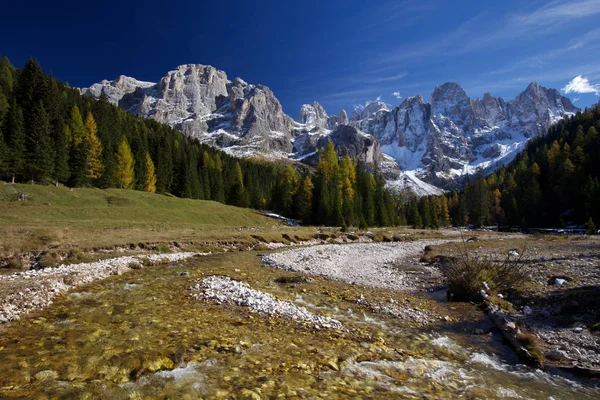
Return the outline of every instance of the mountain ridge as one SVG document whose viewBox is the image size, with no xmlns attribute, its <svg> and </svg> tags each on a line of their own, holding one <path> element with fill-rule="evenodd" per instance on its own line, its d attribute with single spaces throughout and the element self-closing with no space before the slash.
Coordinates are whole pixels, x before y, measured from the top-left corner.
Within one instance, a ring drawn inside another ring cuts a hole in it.
<svg viewBox="0 0 600 400">
<path fill-rule="evenodd" d="M 511 161 L 530 139 L 544 132 L 554 123 L 579 111 L 568 98 L 564 97 L 555 89 L 548 89 L 533 82 L 510 102 L 485 92 L 481 99 L 471 99 L 457 82 L 447 82 L 435 88 L 428 103 L 421 94 L 407 98 L 391 109 L 383 102 L 370 102 L 360 111 L 355 109 L 349 119 L 345 110 L 331 117 L 317 101 L 302 106 L 296 120 L 286 114 L 272 91 L 267 86 L 249 84 L 240 78 L 229 80 L 225 72 L 209 65 L 184 64 L 169 72 L 157 83 L 145 82 L 123 76 L 113 81 L 106 80 L 80 90 L 82 94 L 97 98 L 104 93 L 108 101 L 133 114 L 165 123 L 189 136 L 238 156 L 261 156 L 272 159 L 290 159 L 314 165 L 318 151 L 332 140 L 339 154 L 349 154 L 366 163 L 378 164 L 391 186 L 401 188 L 422 185 L 429 194 L 432 187 L 448 189 L 456 186 L 460 181 L 480 168 L 490 171 Z"/>
</svg>

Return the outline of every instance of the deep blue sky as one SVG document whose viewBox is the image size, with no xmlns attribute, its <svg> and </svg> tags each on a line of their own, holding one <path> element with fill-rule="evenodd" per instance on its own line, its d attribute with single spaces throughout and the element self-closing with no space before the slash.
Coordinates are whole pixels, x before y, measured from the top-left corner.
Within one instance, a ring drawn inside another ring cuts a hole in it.
<svg viewBox="0 0 600 400">
<path fill-rule="evenodd" d="M 168 71 L 183 63 L 209 64 L 226 71 L 230 79 L 240 76 L 249 83 L 259 83 L 269 86 L 282 103 L 285 112 L 296 118 L 301 104 L 318 100 L 332 114 L 378 98 L 394 106 L 411 95 L 422 94 L 427 100 L 436 85 L 452 80 L 462 85 L 471 97 L 481 97 L 485 91 L 510 100 L 533 80 L 547 87 L 567 88 L 566 94 L 581 107 L 597 102 L 600 84 L 600 0 L 523 1 L 519 0 L 489 1 L 474 0 L 454 1 L 401 0 L 397 1 L 322 0 L 288 1 L 148 1 L 40 2 L 14 1 L 3 5 L 0 20 L 0 54 L 8 56 L 16 66 L 22 66 L 30 56 L 37 58 L 45 70 L 75 86 L 88 86 L 103 79 L 113 79 L 122 74 L 156 82 Z"/>
</svg>

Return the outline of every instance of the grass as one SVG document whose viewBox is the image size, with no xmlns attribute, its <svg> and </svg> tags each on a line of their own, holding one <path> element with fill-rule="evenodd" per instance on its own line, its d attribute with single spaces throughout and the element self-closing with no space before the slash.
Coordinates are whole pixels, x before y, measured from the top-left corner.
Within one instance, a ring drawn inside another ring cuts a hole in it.
<svg viewBox="0 0 600 400">
<path fill-rule="evenodd" d="M 108 251 L 119 252 L 126 250 L 151 250 L 161 253 L 177 249 L 206 252 L 220 251 L 222 247 L 249 248 L 261 243 L 263 247 L 269 243 L 298 243 L 318 237 L 323 240 L 334 239 L 340 235 L 339 228 L 289 227 L 254 210 L 225 205 L 218 202 L 177 198 L 173 196 L 119 189 L 75 188 L 58 187 L 27 184 L 11 184 L 0 181 L 0 267 L 14 267 L 14 260 L 21 255 L 30 260 L 32 254 L 36 260 L 51 266 L 66 262 L 84 262 L 78 255 L 100 250 L 108 255 Z M 439 232 L 398 228 L 377 228 L 361 231 L 362 235 L 371 236 L 375 241 L 410 240 L 442 236 Z M 19 194 L 26 194 L 25 201 L 19 201 Z"/>
<path fill-rule="evenodd" d="M 517 337 L 517 339 L 529 353 L 532 361 L 542 367 L 544 358 L 543 353 L 542 346 L 539 339 L 534 334 L 527 332 L 521 332 Z"/>
<path fill-rule="evenodd" d="M 138 191 L 117 189 L 77 188 L 72 190 L 68 188 L 25 184 L 11 184 L 0 182 L 0 255 L 14 254 L 45 249 L 74 248 L 87 249 L 143 243 L 166 243 L 180 241 L 212 241 L 216 239 L 248 240 L 250 229 L 261 231 L 280 231 L 285 228 L 280 223 L 253 210 L 224 205 L 217 202 L 176 198 L 172 196 L 147 193 Z M 18 201 L 19 193 L 26 193 L 26 201 Z"/>
</svg>

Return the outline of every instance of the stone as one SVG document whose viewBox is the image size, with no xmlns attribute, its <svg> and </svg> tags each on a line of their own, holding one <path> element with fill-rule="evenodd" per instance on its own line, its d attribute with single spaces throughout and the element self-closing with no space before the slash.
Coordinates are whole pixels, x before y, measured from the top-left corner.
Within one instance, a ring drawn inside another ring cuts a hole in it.
<svg viewBox="0 0 600 400">
<path fill-rule="evenodd" d="M 48 380 L 56 380 L 59 376 L 57 372 L 53 370 L 45 370 L 39 372 L 34 375 L 34 379 L 41 381 Z"/>
<path fill-rule="evenodd" d="M 559 349 L 555 349 L 544 354 L 549 359 L 556 361 L 565 361 L 570 359 L 565 351 Z"/>
</svg>

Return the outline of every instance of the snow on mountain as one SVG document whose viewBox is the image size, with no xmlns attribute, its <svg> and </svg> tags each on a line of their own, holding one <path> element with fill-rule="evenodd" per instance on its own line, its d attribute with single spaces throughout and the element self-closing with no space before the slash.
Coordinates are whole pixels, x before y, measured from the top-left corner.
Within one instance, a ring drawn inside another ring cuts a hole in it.
<svg viewBox="0 0 600 400">
<path fill-rule="evenodd" d="M 420 96 L 408 97 L 392 110 L 383 102 L 373 102 L 354 110 L 350 119 L 344 110 L 337 116 L 330 116 L 317 101 L 301 106 L 297 122 L 284 113 L 280 103 L 267 86 L 248 84 L 239 77 L 230 82 L 225 72 L 207 65 L 187 64 L 168 72 L 158 83 L 146 82 L 123 76 L 113 81 L 106 80 L 81 90 L 83 94 L 96 98 L 104 94 L 108 101 L 133 114 L 168 124 L 189 136 L 238 156 L 255 156 L 277 159 L 287 158 L 312 165 L 318 161 L 318 151 L 332 141 L 339 154 L 348 154 L 364 162 L 378 164 L 391 187 L 411 190 L 420 195 L 439 193 L 440 188 L 453 188 L 466 176 L 474 173 L 479 168 L 491 171 L 511 161 L 531 138 L 546 131 L 551 124 L 575 113 L 578 109 L 557 91 L 532 83 L 511 102 L 485 94 L 482 99 L 471 100 L 457 83 L 447 82 L 435 88 L 429 104 Z"/>
<path fill-rule="evenodd" d="M 554 89 L 547 89 L 533 82 L 510 103 L 486 93 L 482 99 L 471 100 L 457 83 L 449 82 L 435 88 L 431 98 L 431 104 L 424 102 L 421 96 L 407 98 L 398 106 L 390 110 L 376 103 L 371 104 L 359 113 L 355 112 L 350 122 L 354 126 L 374 136 L 382 145 L 382 151 L 395 159 L 404 173 L 411 172 L 409 179 L 414 177 L 430 184 L 445 188 L 454 187 L 463 178 L 474 173 L 479 168 L 490 171 L 508 163 L 522 150 L 530 138 L 547 131 L 548 127 L 561 119 L 574 114 L 577 110 L 570 101 Z"/>
</svg>

